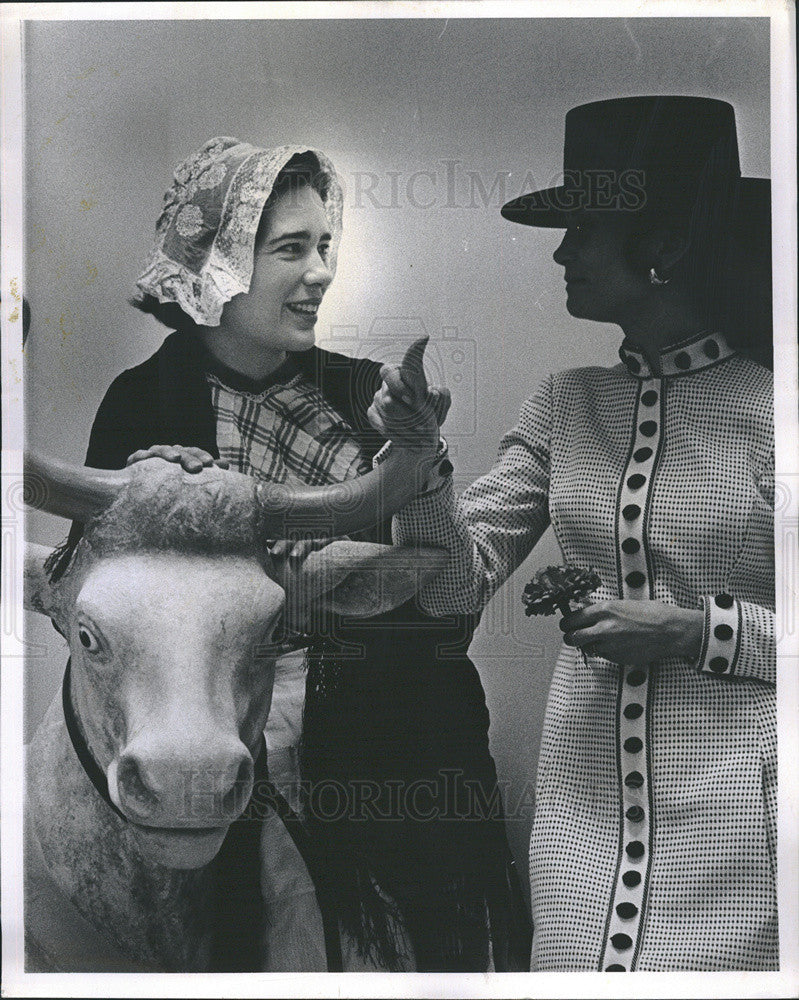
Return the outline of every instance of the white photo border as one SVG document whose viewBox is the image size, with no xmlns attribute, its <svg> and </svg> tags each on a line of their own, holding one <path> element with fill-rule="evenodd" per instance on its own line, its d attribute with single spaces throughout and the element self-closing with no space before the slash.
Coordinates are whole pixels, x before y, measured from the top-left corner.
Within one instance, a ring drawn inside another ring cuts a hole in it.
<svg viewBox="0 0 799 1000">
<path fill-rule="evenodd" d="M 22 663 L 24 637 L 6 623 L 21 621 L 22 546 L 13 528 L 20 522 L 24 397 L 21 308 L 24 291 L 24 115 L 22 22 L 26 20 L 127 19 L 357 18 L 654 17 L 713 17 L 768 16 L 771 20 L 771 134 L 777 471 L 791 501 L 779 512 L 775 535 L 786 550 L 778 563 L 777 594 L 799 594 L 799 451 L 797 379 L 795 25 L 792 3 L 736 0 L 651 0 L 647 2 L 456 2 L 397 2 L 170 4 L 146 3 L 4 4 L 1 12 L 3 101 L 0 123 L 2 146 L 2 353 L 3 541 L 2 784 L 0 806 L 2 816 L 3 990 L 5 996 L 68 996 L 143 997 L 177 995 L 204 997 L 330 996 L 419 997 L 781 997 L 799 993 L 799 876 L 799 801 L 796 762 L 799 758 L 799 634 L 785 635 L 778 648 L 779 688 L 778 709 L 780 817 L 779 831 L 781 972 L 769 973 L 637 973 L 631 978 L 598 973 L 458 975 L 338 974 L 333 984 L 329 974 L 165 975 L 28 974 L 23 971 L 21 873 L 22 867 Z"/>
</svg>

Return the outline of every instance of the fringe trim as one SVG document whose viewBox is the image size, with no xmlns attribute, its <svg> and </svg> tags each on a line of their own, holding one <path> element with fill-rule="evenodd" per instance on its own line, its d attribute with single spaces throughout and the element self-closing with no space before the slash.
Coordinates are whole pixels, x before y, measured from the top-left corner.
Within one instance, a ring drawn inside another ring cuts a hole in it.
<svg viewBox="0 0 799 1000">
<path fill-rule="evenodd" d="M 359 956 L 385 970 L 395 972 L 405 967 L 409 958 L 415 958 L 417 972 L 482 972 L 487 970 L 491 943 L 489 909 L 484 886 L 462 877 L 443 885 L 432 886 L 429 892 L 408 894 L 402 899 L 393 899 L 383 892 L 373 877 L 361 867 L 356 867 L 343 885 L 336 879 L 333 887 L 342 924 L 355 943 Z M 407 955 L 406 941 L 410 942 L 414 956 Z"/>
</svg>

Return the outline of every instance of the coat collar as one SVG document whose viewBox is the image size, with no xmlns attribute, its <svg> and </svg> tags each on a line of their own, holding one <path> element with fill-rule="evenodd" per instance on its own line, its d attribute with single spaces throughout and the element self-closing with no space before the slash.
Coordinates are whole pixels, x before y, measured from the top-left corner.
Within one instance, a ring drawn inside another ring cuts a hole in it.
<svg viewBox="0 0 799 1000">
<path fill-rule="evenodd" d="M 268 375 L 260 379 L 254 379 L 244 375 L 225 365 L 206 350 L 204 366 L 207 373 L 216 377 L 222 384 L 235 391 L 257 396 L 274 386 L 288 383 L 300 370 L 294 356 L 290 355 L 274 370 Z"/>
<path fill-rule="evenodd" d="M 721 333 L 711 333 L 703 332 L 664 348 L 658 355 L 656 369 L 651 365 L 649 359 L 634 345 L 626 339 L 618 352 L 622 362 L 630 373 L 640 378 L 685 376 L 705 369 L 727 359 L 735 353 Z"/>
</svg>

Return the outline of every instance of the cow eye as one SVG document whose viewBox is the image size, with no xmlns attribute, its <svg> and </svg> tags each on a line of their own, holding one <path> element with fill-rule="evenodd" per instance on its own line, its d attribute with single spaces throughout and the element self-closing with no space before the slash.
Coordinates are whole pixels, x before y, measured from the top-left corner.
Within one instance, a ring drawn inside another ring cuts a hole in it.
<svg viewBox="0 0 799 1000">
<path fill-rule="evenodd" d="M 80 625 L 78 628 L 78 636 L 82 646 L 89 652 L 98 652 L 100 645 L 97 639 L 91 631 L 85 625 Z"/>
</svg>

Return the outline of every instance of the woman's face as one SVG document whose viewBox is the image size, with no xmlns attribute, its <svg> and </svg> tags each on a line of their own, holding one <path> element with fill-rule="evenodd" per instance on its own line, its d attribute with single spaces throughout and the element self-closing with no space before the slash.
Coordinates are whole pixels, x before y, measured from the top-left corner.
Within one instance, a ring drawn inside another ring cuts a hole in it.
<svg viewBox="0 0 799 1000">
<path fill-rule="evenodd" d="M 333 276 L 328 264 L 331 236 L 323 203 L 318 193 L 306 184 L 279 196 L 270 207 L 262 223 L 255 248 L 254 265 L 249 292 L 235 296 L 223 308 L 221 324 L 229 334 L 272 352 L 303 351 L 313 346 L 318 308 Z"/>
<path fill-rule="evenodd" d="M 603 322 L 614 322 L 623 326 L 638 313 L 651 295 L 651 287 L 645 267 L 636 267 L 631 263 L 625 250 L 634 228 L 630 218 L 615 213 L 583 212 L 576 216 L 574 224 L 568 227 L 561 243 L 553 255 L 555 261 L 564 267 L 567 297 L 566 306 L 572 316 Z"/>
</svg>

